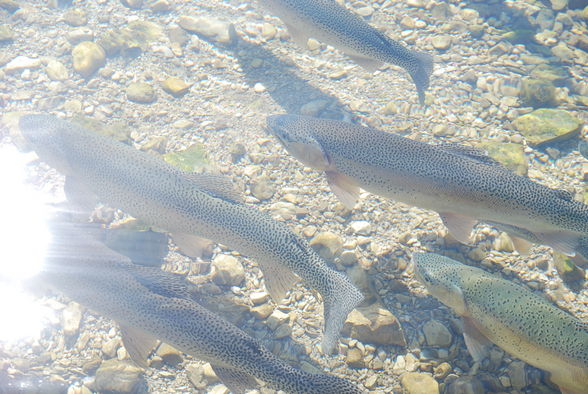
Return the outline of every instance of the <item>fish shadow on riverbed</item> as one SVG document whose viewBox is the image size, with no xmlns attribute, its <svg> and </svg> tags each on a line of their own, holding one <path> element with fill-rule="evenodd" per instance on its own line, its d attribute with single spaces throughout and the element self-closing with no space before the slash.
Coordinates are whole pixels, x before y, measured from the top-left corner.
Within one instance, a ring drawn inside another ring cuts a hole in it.
<svg viewBox="0 0 588 394">
<path fill-rule="evenodd" d="M 278 105 L 282 107 L 287 113 L 300 114 L 303 106 L 311 102 L 316 102 L 317 113 L 309 113 L 314 116 L 342 120 L 357 120 L 356 116 L 352 115 L 350 109 L 336 98 L 313 86 L 307 81 L 297 75 L 295 71 L 296 66 L 287 64 L 268 49 L 243 39 L 231 24 L 230 29 L 231 43 L 223 44 L 200 35 L 197 37 L 216 47 L 230 52 L 239 63 L 246 81 L 250 86 L 260 83 L 266 87 L 268 93 Z M 258 64 L 261 59 L 262 63 Z"/>
</svg>

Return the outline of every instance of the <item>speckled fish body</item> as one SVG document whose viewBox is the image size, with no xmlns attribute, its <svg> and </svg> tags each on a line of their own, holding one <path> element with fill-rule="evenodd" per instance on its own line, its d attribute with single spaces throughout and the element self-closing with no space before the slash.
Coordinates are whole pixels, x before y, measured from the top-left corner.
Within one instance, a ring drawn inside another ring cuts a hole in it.
<svg viewBox="0 0 588 394">
<path fill-rule="evenodd" d="M 563 311 L 529 289 L 488 273 L 478 268 L 468 266 L 440 255 L 429 253 L 415 253 L 413 257 L 416 277 L 422 282 L 431 294 L 449 307 L 464 320 L 464 336 L 470 352 L 475 359 L 484 358 L 486 351 L 485 339 L 497 345 L 512 355 L 536 367 L 551 373 L 551 379 L 566 393 L 583 394 L 588 386 L 588 324 Z"/>
<path fill-rule="evenodd" d="M 42 160 L 66 175 L 66 190 L 69 179 L 89 190 L 102 201 L 152 225 L 174 233 L 197 235 L 223 244 L 244 254 L 259 263 L 266 279 L 266 286 L 276 301 L 280 301 L 296 280 L 292 271 L 299 275 L 308 286 L 318 291 L 323 296 L 325 323 L 323 349 L 328 353 L 334 349 L 339 332 L 347 316 L 361 301 L 363 297 L 346 276 L 328 267 L 306 242 L 291 231 L 287 226 L 254 208 L 234 199 L 231 193 L 217 186 L 220 182 L 214 177 L 183 172 L 156 157 L 52 116 L 42 115 L 25 115 L 19 120 L 22 134 Z"/>
<path fill-rule="evenodd" d="M 133 350 L 142 348 L 133 344 L 140 340 L 149 342 L 143 354 L 135 354 L 140 359 L 132 358 L 141 365 L 147 366 L 146 359 L 141 361 L 140 356 L 146 356 L 159 339 L 194 357 L 210 362 L 220 379 L 234 392 L 243 392 L 247 388 L 257 388 L 258 384 L 252 377 L 262 380 L 277 389 L 292 393 L 360 393 L 359 389 L 346 380 L 332 376 L 308 373 L 294 368 L 273 355 L 256 340 L 232 324 L 210 312 L 192 299 L 186 282 L 178 276 L 161 271 L 158 267 L 144 267 L 133 264 L 129 259 L 112 251 L 71 225 L 52 225 L 52 239 L 43 271 L 40 275 L 40 280 L 83 305 L 113 320 L 120 324 L 124 345 L 133 357 Z"/>
<path fill-rule="evenodd" d="M 467 243 L 472 229 L 478 221 L 486 221 L 504 225 L 505 230 L 532 242 L 537 241 L 571 255 L 581 248 L 582 241 L 588 234 L 588 206 L 573 199 L 571 194 L 550 188 L 515 174 L 476 149 L 457 145 L 432 145 L 375 129 L 339 121 L 291 115 L 276 115 L 268 118 L 268 128 L 280 141 L 291 154 L 307 165 L 325 172 L 334 191 L 350 208 L 354 204 L 361 188 L 375 194 L 393 199 L 404 203 L 438 212 L 451 233 L 460 241 Z"/>
<path fill-rule="evenodd" d="M 420 103 L 424 104 L 424 95 L 429 85 L 429 78 L 433 68 L 432 59 L 429 55 L 408 49 L 401 44 L 389 38 L 371 26 L 362 19 L 333 0 L 258 0 L 269 12 L 279 17 L 287 26 L 294 39 L 303 46 L 310 37 L 333 46 L 348 55 L 359 64 L 371 70 L 375 70 L 384 63 L 388 63 L 400 66 L 410 74 L 418 92 Z"/>
</svg>

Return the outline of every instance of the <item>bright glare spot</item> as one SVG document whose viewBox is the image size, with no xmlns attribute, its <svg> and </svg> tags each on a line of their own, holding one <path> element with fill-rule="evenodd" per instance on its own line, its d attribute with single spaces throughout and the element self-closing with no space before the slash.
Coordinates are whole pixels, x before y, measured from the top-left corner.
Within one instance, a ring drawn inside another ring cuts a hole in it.
<svg viewBox="0 0 588 394">
<path fill-rule="evenodd" d="M 20 154 L 13 146 L 0 145 L 0 322 L 0 341 L 11 341 L 38 335 L 41 331 L 44 318 L 43 307 L 22 289 L 21 282 L 39 272 L 43 264 L 44 256 L 50 237 L 46 222 L 46 210 L 41 193 L 25 183 L 27 155 Z"/>
</svg>

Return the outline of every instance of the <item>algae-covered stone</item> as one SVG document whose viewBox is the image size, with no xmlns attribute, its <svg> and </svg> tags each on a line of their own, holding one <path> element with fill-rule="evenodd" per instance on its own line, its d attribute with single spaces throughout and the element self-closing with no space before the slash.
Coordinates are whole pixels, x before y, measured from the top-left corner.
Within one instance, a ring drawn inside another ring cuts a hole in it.
<svg viewBox="0 0 588 394">
<path fill-rule="evenodd" d="M 103 48 L 94 42 L 88 41 L 84 41 L 75 46 L 73 50 L 72 49 L 73 64 L 74 69 L 81 75 L 86 78 L 90 76 L 101 67 L 104 66 L 106 57 Z"/>
<path fill-rule="evenodd" d="M 570 257 L 558 252 L 554 252 L 554 264 L 557 271 L 560 276 L 564 282 L 575 282 L 583 280 L 585 277 L 584 270 L 579 268 Z"/>
<path fill-rule="evenodd" d="M 199 144 L 194 144 L 182 151 L 168 153 L 163 155 L 164 160 L 182 170 L 188 172 L 202 172 L 210 167 L 209 159 L 203 146 Z"/>
<path fill-rule="evenodd" d="M 564 68 L 548 64 L 539 64 L 533 69 L 531 73 L 531 77 L 542 80 L 549 81 L 557 85 L 562 84 L 569 76 L 568 72 Z"/>
<path fill-rule="evenodd" d="M 10 41 L 13 40 L 14 35 L 13 32 L 8 25 L 0 25 L 0 42 Z"/>
<path fill-rule="evenodd" d="M 69 79 L 69 74 L 67 69 L 63 63 L 53 59 L 48 61 L 45 70 L 50 79 L 56 81 L 63 81 Z"/>
<path fill-rule="evenodd" d="M 488 155 L 519 175 L 526 175 L 528 170 L 528 163 L 524 152 L 524 148 L 522 144 L 509 143 L 494 141 L 486 141 L 478 145 L 478 147 L 486 151 Z"/>
<path fill-rule="evenodd" d="M 361 342 L 366 342 L 378 345 L 398 345 L 403 346 L 407 344 L 400 324 L 396 317 L 379 303 L 375 303 L 369 306 L 357 308 L 350 313 L 342 331 L 343 334 L 351 337 Z"/>
<path fill-rule="evenodd" d="M 106 34 L 102 39 L 98 41 L 109 57 L 115 56 L 121 54 L 128 56 L 138 56 L 143 51 L 147 49 L 149 43 L 157 39 L 162 34 L 162 30 L 160 26 L 152 22 L 144 21 L 136 21 L 129 23 L 125 28 L 113 30 Z"/>
<path fill-rule="evenodd" d="M 127 88 L 126 92 L 128 100 L 135 102 L 145 104 L 153 103 L 156 98 L 155 90 L 151 84 L 143 82 L 132 82 Z"/>
<path fill-rule="evenodd" d="M 175 97 L 180 97 L 187 93 L 190 88 L 193 84 L 189 84 L 180 78 L 176 77 L 169 77 L 164 80 L 161 84 L 164 91 L 170 94 Z"/>
<path fill-rule="evenodd" d="M 556 94 L 555 86 L 549 81 L 537 79 L 529 79 L 523 79 L 519 96 L 523 105 L 526 106 L 530 106 L 534 108 L 541 108 L 557 106 L 558 102 Z"/>
<path fill-rule="evenodd" d="M 582 125 L 581 121 L 569 112 L 564 110 L 548 109 L 539 109 L 527 114 L 523 115 L 514 120 L 513 125 L 516 130 L 520 132 L 531 146 L 537 146 L 548 143 L 568 139 L 578 135 Z"/>
<path fill-rule="evenodd" d="M 111 359 L 102 362 L 96 373 L 94 385 L 94 390 L 101 392 L 105 391 L 109 392 L 112 391 L 122 393 L 131 393 L 136 388 L 140 381 L 143 370 L 132 363 L 125 360 L 121 361 L 117 359 Z"/>
<path fill-rule="evenodd" d="M 114 122 L 110 124 L 106 124 L 96 119 L 89 117 L 81 115 L 77 115 L 72 118 L 71 121 L 85 128 L 117 140 L 123 142 L 130 140 L 130 131 L 123 122 Z"/>
</svg>

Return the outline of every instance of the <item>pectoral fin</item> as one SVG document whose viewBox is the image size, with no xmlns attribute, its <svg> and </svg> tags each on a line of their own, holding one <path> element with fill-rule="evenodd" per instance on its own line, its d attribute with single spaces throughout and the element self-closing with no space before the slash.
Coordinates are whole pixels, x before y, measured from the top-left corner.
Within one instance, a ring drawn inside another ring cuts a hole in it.
<svg viewBox="0 0 588 394">
<path fill-rule="evenodd" d="M 212 241 L 190 234 L 182 233 L 173 233 L 171 235 L 174 242 L 183 253 L 188 256 L 192 258 L 200 258 L 212 255 Z"/>
<path fill-rule="evenodd" d="M 341 202 L 350 210 L 355 206 L 359 197 L 360 189 L 356 182 L 351 178 L 343 174 L 336 171 L 326 171 L 326 175 L 327 181 L 331 189 Z"/>
<path fill-rule="evenodd" d="M 64 187 L 64 191 L 68 201 L 77 207 L 88 213 L 92 212 L 98 201 L 98 197 L 78 178 L 71 176 L 66 176 Z"/>
<path fill-rule="evenodd" d="M 454 213 L 439 213 L 440 217 L 450 233 L 455 239 L 464 244 L 468 244 L 469 242 L 470 236 L 473 229 L 477 223 L 477 220 L 470 218 L 470 217 Z"/>
<path fill-rule="evenodd" d="M 222 382 L 232 393 L 237 394 L 245 393 L 247 391 L 258 386 L 257 380 L 251 376 L 241 371 L 231 368 L 227 367 L 223 367 L 216 365 L 211 364 L 212 368 L 217 376 Z"/>
<path fill-rule="evenodd" d="M 475 362 L 480 362 L 488 356 L 490 347 L 492 344 L 478 329 L 475 325 L 471 318 L 466 317 L 462 317 L 463 326 L 464 332 L 464 338 L 466 346 L 468 350 Z"/>
<path fill-rule="evenodd" d="M 384 62 L 376 60 L 369 58 L 361 57 L 352 55 L 348 55 L 354 62 L 362 67 L 367 71 L 372 73 L 376 71 L 384 65 Z"/>
<path fill-rule="evenodd" d="M 560 252 L 569 256 L 575 256 L 577 249 L 580 243 L 580 236 L 575 234 L 568 233 L 561 231 L 563 232 L 556 232 L 534 233 L 541 242 L 546 245 L 550 246 L 554 249 Z"/>
<path fill-rule="evenodd" d="M 522 256 L 528 256 L 530 252 L 530 250 L 533 245 L 532 243 L 522 238 L 516 237 L 518 236 L 512 236 L 511 234 L 511 238 L 514 246 L 517 252 Z"/>
<path fill-rule="evenodd" d="M 154 349 L 158 342 L 156 338 L 134 328 L 120 325 L 121 335 L 124 346 L 132 360 L 138 365 L 142 367 L 148 367 L 148 363 L 147 361 L 149 356 Z"/>
<path fill-rule="evenodd" d="M 302 30 L 290 24 L 286 23 L 285 24 L 289 33 L 291 37 L 295 43 L 303 48 L 307 49 L 307 43 L 310 36 Z"/>
</svg>

